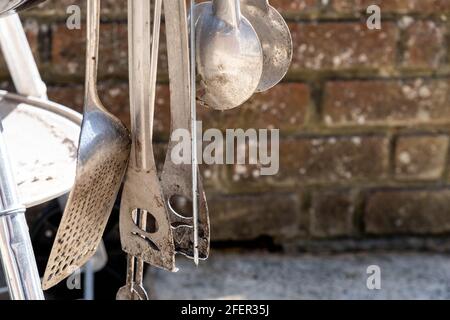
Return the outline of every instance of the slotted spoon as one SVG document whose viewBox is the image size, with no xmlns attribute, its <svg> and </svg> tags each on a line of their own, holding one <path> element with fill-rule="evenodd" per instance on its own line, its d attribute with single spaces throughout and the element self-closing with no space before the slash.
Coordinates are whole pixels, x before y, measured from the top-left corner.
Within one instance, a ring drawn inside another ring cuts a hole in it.
<svg viewBox="0 0 450 320">
<path fill-rule="evenodd" d="M 64 214 L 52 249 L 43 280 L 43 288 L 48 289 L 60 282 L 86 263 L 95 253 L 101 239 L 126 170 L 129 157 L 131 144 L 129 132 L 123 124 L 103 107 L 98 96 L 96 87 L 97 75 L 100 17 L 100 0 L 88 0 L 87 5 L 87 50 L 84 116 L 80 136 L 75 184 L 70 194 Z"/>
</svg>

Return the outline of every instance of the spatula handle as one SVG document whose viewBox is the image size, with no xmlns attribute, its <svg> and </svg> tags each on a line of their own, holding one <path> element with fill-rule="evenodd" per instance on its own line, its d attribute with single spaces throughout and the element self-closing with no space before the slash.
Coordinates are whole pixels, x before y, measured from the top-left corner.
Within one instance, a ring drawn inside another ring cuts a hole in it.
<svg viewBox="0 0 450 320">
<path fill-rule="evenodd" d="M 98 100 L 96 87 L 98 63 L 99 41 L 100 17 L 100 0 L 87 0 L 87 22 L 86 67 L 86 72 L 85 95 L 86 106 L 92 105 L 95 100 Z M 99 105 L 99 102 L 94 104 Z"/>
<path fill-rule="evenodd" d="M 161 0 L 156 0 L 155 4 L 153 30 L 153 38 L 152 35 L 151 16 L 150 1 L 146 0 L 133 0 L 129 2 L 129 38 L 130 54 L 129 59 L 130 93 L 131 119 L 133 143 L 134 147 L 133 151 L 138 169 L 145 170 L 154 167 L 154 158 L 152 145 L 155 98 L 160 27 L 161 19 Z"/>
</svg>

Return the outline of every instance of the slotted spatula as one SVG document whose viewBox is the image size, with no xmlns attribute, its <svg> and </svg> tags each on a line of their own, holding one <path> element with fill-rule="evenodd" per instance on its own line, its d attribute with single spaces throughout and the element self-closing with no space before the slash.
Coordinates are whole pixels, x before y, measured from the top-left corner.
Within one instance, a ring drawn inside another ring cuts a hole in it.
<svg viewBox="0 0 450 320">
<path fill-rule="evenodd" d="M 100 242 L 126 170 L 130 152 L 131 143 L 129 133 L 124 125 L 104 108 L 99 99 L 96 86 L 97 76 L 100 19 L 100 0 L 87 0 L 87 50 L 84 116 L 81 131 L 79 146 L 76 178 L 74 186 L 70 194 L 64 214 L 52 249 L 43 280 L 43 288 L 48 289 L 60 282 L 86 263 L 95 253 Z"/>
<path fill-rule="evenodd" d="M 210 238 L 209 216 L 206 198 L 201 181 L 201 177 L 197 177 L 197 190 L 193 190 L 193 182 L 198 172 L 198 165 L 194 161 L 190 164 L 174 164 L 171 157 L 173 149 L 177 146 L 177 142 L 171 141 L 168 147 L 165 164 L 161 178 L 164 194 L 168 205 L 176 251 L 195 260 L 198 264 L 198 259 L 207 259 L 209 254 Z M 194 111 L 191 107 L 195 100 L 195 89 L 191 83 L 191 72 L 196 70 L 190 71 L 191 60 L 189 53 L 189 45 L 187 11 L 185 1 L 171 0 L 164 0 L 164 6 L 169 70 L 171 111 L 171 131 L 183 130 L 192 134 L 196 127 L 192 117 Z M 198 200 L 198 228 L 195 228 L 195 214 L 178 211 L 174 203 L 179 200 L 196 205 Z M 194 240 L 197 236 L 198 242 Z"/>
<path fill-rule="evenodd" d="M 129 0 L 129 34 L 130 103 L 132 119 L 132 149 L 123 192 L 120 213 L 120 231 L 122 247 L 127 254 L 142 260 L 151 265 L 171 271 L 175 271 L 175 253 L 172 234 L 168 214 L 156 168 L 152 142 L 158 55 L 159 33 L 159 23 L 156 22 L 151 43 L 150 6 L 150 0 Z M 146 219 L 146 227 L 144 231 L 137 223 L 136 215 L 138 210 Z M 161 0 L 156 0 L 155 11 L 155 20 L 160 19 Z"/>
</svg>

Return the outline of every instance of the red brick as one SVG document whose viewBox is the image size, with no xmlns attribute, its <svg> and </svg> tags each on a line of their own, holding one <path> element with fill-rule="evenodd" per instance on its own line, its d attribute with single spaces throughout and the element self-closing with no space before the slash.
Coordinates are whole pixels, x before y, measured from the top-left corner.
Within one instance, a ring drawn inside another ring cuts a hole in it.
<svg viewBox="0 0 450 320">
<path fill-rule="evenodd" d="M 411 24 L 406 30 L 405 48 L 403 65 L 412 68 L 437 68 L 442 61 L 447 51 L 445 43 L 445 28 L 444 26 L 433 21 L 419 21 Z"/>
<path fill-rule="evenodd" d="M 68 30 L 65 25 L 58 25 L 53 28 L 52 55 L 53 67 L 56 72 L 66 76 L 72 74 L 84 74 L 85 68 L 85 26 L 80 30 Z M 128 33 L 125 25 L 117 24 L 103 24 L 101 28 L 101 34 L 99 58 L 99 75 L 128 75 L 128 62 L 127 53 Z"/>
<path fill-rule="evenodd" d="M 450 83 L 446 80 L 431 80 L 415 79 L 417 80 L 393 81 L 384 81 L 380 80 L 368 81 L 339 81 L 326 83 L 323 110 L 325 123 L 329 126 L 407 125 L 433 123 L 447 123 L 450 119 L 450 110 L 448 106 L 450 91 Z"/>
<path fill-rule="evenodd" d="M 352 13 L 365 12 L 368 6 L 373 5 L 379 5 L 383 13 L 390 13 L 403 14 L 407 13 L 412 14 L 416 13 L 425 14 L 430 14 L 434 13 L 439 14 L 445 11 L 450 11 L 450 2 L 447 0 L 331 0 L 331 8 L 338 13 Z"/>
<path fill-rule="evenodd" d="M 236 191 L 244 191 L 270 188 L 274 186 L 284 187 L 301 186 L 312 184 L 349 184 L 359 181 L 378 181 L 384 179 L 388 171 L 389 156 L 388 139 L 381 136 L 346 136 L 340 137 L 295 138 L 280 140 L 280 168 L 279 173 L 273 176 L 259 176 L 261 165 L 238 165 L 232 166 L 230 172 L 225 178 L 227 187 Z"/>
<path fill-rule="evenodd" d="M 445 135 L 424 135 L 422 136 L 407 136 L 399 137 L 396 143 L 395 159 L 396 165 L 395 170 L 397 178 L 411 180 L 430 180 L 442 178 L 445 168 L 449 142 L 449 138 Z"/>
<path fill-rule="evenodd" d="M 280 176 L 284 179 L 296 179 L 297 183 L 314 182 L 338 182 L 342 183 L 361 180 L 378 180 L 384 177 L 386 173 L 388 162 L 388 140 L 382 137 L 373 137 L 355 136 L 353 137 L 334 137 L 310 139 L 291 139 L 282 142 L 280 149 Z"/>
<path fill-rule="evenodd" d="M 433 234 L 440 234 L 450 232 L 450 190 L 445 189 L 443 190 L 438 190 L 398 191 L 392 190 L 376 192 L 370 195 L 367 204 L 364 220 L 367 233 L 377 235 L 383 235 L 416 234 L 420 235 Z"/>
<path fill-rule="evenodd" d="M 312 12 L 318 10 L 318 0 L 270 0 L 270 4 L 283 14 L 295 14 L 308 12 Z"/>
<path fill-rule="evenodd" d="M 98 87 L 100 98 L 107 109 L 120 118 L 123 122 L 129 126 L 130 122 L 128 85 L 123 83 L 105 82 L 101 82 Z M 154 140 L 167 140 L 169 135 L 170 127 L 169 90 L 167 85 L 157 85 L 154 127 Z M 48 92 L 50 99 L 67 106 L 79 112 L 82 112 L 84 97 L 84 87 L 80 85 L 61 87 L 50 86 Z"/>
<path fill-rule="evenodd" d="M 389 69 L 395 66 L 396 59 L 396 45 L 398 38 L 398 30 L 396 25 L 392 23 L 384 23 L 381 30 L 369 30 L 364 24 L 358 23 L 308 23 L 304 24 L 290 24 L 294 45 L 294 53 L 292 69 L 333 70 L 342 70 L 359 68 L 368 69 Z"/>
<path fill-rule="evenodd" d="M 256 94 L 246 103 L 241 107 L 225 112 L 219 112 L 202 107 L 198 107 L 199 113 L 199 117 L 204 123 L 204 128 L 218 128 L 223 130 L 237 128 L 259 128 L 280 129 L 283 135 L 301 130 L 304 126 L 306 119 L 309 105 L 311 104 L 311 93 L 308 86 L 300 83 L 283 83 L 264 93 Z"/>
<path fill-rule="evenodd" d="M 211 233 L 213 241 L 233 241 L 252 240 L 265 236 L 284 239 L 293 237 L 297 235 L 300 224 L 300 204 L 297 195 L 270 193 L 265 194 L 257 194 L 249 196 L 213 196 L 209 198 L 209 202 L 211 218 Z"/>
<path fill-rule="evenodd" d="M 81 14 L 84 19 L 86 12 L 86 2 L 77 0 L 48 0 L 41 4 L 37 7 L 25 12 L 29 15 L 35 15 L 40 16 L 44 15 L 49 16 L 68 16 L 66 12 L 68 7 L 72 5 L 76 5 L 81 8 Z M 103 0 L 101 8 L 102 18 L 121 16 L 121 15 L 126 17 L 127 1 L 107 0 Z"/>
<path fill-rule="evenodd" d="M 356 229 L 354 219 L 355 208 L 353 196 L 349 191 L 318 191 L 313 194 L 311 212 L 310 231 L 312 236 L 320 238 L 341 237 L 353 235 Z"/>
<path fill-rule="evenodd" d="M 84 24 L 80 30 L 68 30 L 65 25 L 54 25 L 52 35 L 52 67 L 55 72 L 64 76 L 72 75 L 83 76 L 85 71 L 85 34 L 86 30 Z M 127 25 L 122 23 L 107 23 L 101 25 L 101 34 L 99 53 L 99 77 L 115 77 L 128 78 L 128 34 Z M 161 28 L 160 51 L 160 56 L 158 68 L 160 73 L 167 73 L 167 60 L 164 27 Z"/>
</svg>

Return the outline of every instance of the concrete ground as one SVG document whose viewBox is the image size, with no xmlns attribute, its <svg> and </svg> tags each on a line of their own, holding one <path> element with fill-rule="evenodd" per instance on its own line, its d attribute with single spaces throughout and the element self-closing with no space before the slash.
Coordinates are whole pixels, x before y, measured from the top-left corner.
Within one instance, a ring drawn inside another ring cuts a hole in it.
<svg viewBox="0 0 450 320">
<path fill-rule="evenodd" d="M 450 299 L 450 255 L 436 254 L 398 253 L 329 255 L 280 255 L 260 253 L 242 254 L 230 254 L 213 252 L 209 261 L 201 263 L 198 270 L 191 262 L 181 258 L 178 263 L 181 272 L 174 274 L 152 269 L 147 277 L 146 283 L 154 299 L 316 299 Z M 367 285 L 367 268 L 372 265 L 379 266 L 381 273 L 381 290 L 368 290 Z"/>
</svg>

